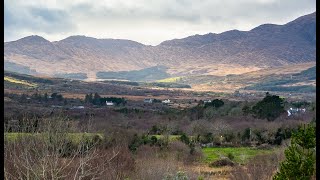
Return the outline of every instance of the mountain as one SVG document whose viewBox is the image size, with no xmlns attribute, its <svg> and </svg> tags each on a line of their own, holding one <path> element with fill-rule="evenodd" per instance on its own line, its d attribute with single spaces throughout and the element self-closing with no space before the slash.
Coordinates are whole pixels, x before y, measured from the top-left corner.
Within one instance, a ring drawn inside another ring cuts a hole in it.
<svg viewBox="0 0 320 180">
<path fill-rule="evenodd" d="M 206 75 L 215 75 L 238 74 L 244 73 L 269 67 L 277 67 L 286 65 L 313 62 L 316 62 L 316 14 L 312 13 L 298 18 L 284 25 L 266 24 L 261 25 L 249 31 L 243 31 L 233 30 L 224 32 L 219 34 L 211 33 L 203 35 L 195 35 L 180 39 L 176 39 L 165 41 L 156 46 L 148 46 L 131 40 L 115 39 L 99 39 L 83 36 L 72 36 L 62 40 L 51 42 L 39 36 L 30 36 L 14 41 L 4 43 L 4 61 L 7 63 L 15 63 L 14 71 L 19 71 L 17 67 L 29 68 L 30 71 L 49 75 L 60 74 L 85 73 L 89 79 L 95 79 L 97 73 L 112 73 L 122 71 L 128 72 L 146 69 L 154 67 L 162 66 L 166 67 L 166 72 L 171 76 Z"/>
</svg>

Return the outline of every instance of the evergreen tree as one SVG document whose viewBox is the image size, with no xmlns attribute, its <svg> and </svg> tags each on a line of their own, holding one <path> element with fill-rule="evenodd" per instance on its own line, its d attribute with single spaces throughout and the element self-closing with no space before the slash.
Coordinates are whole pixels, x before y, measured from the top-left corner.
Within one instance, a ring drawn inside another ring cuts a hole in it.
<svg viewBox="0 0 320 180">
<path fill-rule="evenodd" d="M 302 180 L 306 180 L 311 179 L 315 172 L 316 158 L 316 154 L 315 150 L 316 146 L 316 140 L 315 127 L 313 124 L 309 124 L 309 125 L 299 128 L 297 132 L 292 135 L 291 145 L 285 150 L 285 154 L 286 160 L 281 163 L 279 172 L 277 172 L 273 178 L 275 180 L 291 179 Z"/>
<path fill-rule="evenodd" d="M 100 105 L 100 97 L 101 99 L 100 95 L 97 94 L 99 93 L 95 93 L 93 99 L 93 104 L 98 105 Z"/>
<path fill-rule="evenodd" d="M 93 103 L 93 96 L 91 92 L 89 95 L 89 102 L 92 103 Z"/>
<path fill-rule="evenodd" d="M 90 103 L 89 100 L 89 95 L 87 94 L 86 93 L 84 102 L 86 103 Z"/>
<path fill-rule="evenodd" d="M 266 97 L 262 100 L 258 102 L 255 106 L 252 107 L 252 113 L 258 118 L 264 119 L 265 118 L 269 120 L 270 121 L 275 119 L 280 116 L 281 113 L 284 112 L 284 101 L 280 97 L 275 95 L 271 95 L 268 93 L 266 93 Z"/>
</svg>

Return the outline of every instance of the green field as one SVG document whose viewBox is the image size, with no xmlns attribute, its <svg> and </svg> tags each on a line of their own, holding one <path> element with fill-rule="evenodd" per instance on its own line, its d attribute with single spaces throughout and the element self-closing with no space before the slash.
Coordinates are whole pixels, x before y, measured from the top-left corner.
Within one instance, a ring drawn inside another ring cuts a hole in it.
<svg viewBox="0 0 320 180">
<path fill-rule="evenodd" d="M 179 139 L 181 135 L 170 135 L 168 136 L 169 140 L 170 141 L 174 141 L 179 140 Z M 150 135 L 150 137 L 154 136 L 158 139 L 162 139 L 166 137 L 163 135 Z"/>
<path fill-rule="evenodd" d="M 182 78 L 183 77 L 173 77 L 169 78 L 159 80 L 155 81 L 157 82 L 172 83 L 180 81 Z"/>
<path fill-rule="evenodd" d="M 274 152 L 274 150 L 262 150 L 249 147 L 222 147 L 224 148 L 216 147 L 213 147 L 209 148 L 203 148 L 202 150 L 204 154 L 205 158 L 204 161 L 208 163 L 218 160 L 223 157 L 227 157 L 228 153 L 230 153 L 235 156 L 234 160 L 235 162 L 243 164 L 247 162 L 250 159 L 257 155 L 261 154 L 265 154 Z"/>
<path fill-rule="evenodd" d="M 176 141 L 180 140 L 181 135 L 168 135 L 169 141 Z M 154 136 L 158 139 L 163 139 L 164 137 L 164 135 L 148 135 L 151 136 L 149 137 Z M 195 136 L 187 136 L 192 140 L 194 137 Z"/>
</svg>

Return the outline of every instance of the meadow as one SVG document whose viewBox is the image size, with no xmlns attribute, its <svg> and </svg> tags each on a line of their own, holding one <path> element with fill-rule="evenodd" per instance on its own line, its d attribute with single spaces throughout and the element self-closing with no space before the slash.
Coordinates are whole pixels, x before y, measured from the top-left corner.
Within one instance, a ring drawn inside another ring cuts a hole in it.
<svg viewBox="0 0 320 180">
<path fill-rule="evenodd" d="M 202 151 L 204 154 L 204 162 L 208 163 L 213 162 L 222 158 L 227 158 L 229 154 L 233 154 L 231 155 L 234 156 L 234 162 L 241 164 L 246 164 L 249 160 L 258 155 L 260 155 L 269 154 L 274 152 L 278 149 L 268 149 L 268 150 L 249 147 L 210 147 L 208 148 L 203 148 Z"/>
</svg>

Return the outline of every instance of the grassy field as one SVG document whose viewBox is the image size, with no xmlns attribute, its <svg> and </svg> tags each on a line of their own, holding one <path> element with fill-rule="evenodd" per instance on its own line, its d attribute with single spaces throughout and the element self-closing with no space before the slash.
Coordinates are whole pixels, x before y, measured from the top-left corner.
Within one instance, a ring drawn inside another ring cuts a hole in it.
<svg viewBox="0 0 320 180">
<path fill-rule="evenodd" d="M 183 78 L 181 77 L 174 77 L 170 78 L 162 79 L 155 82 L 171 83 L 177 82 L 181 80 Z"/>
<path fill-rule="evenodd" d="M 31 87 L 35 87 L 38 85 L 34 83 L 29 83 L 29 82 L 17 79 L 12 77 L 6 76 L 4 76 L 4 81 L 7 81 L 13 83 L 25 85 Z"/>
<path fill-rule="evenodd" d="M 179 139 L 181 135 L 169 135 L 168 139 L 169 137 L 169 141 L 174 141 L 179 140 Z M 162 139 L 165 137 L 162 135 L 152 135 L 150 136 L 154 136 L 158 139 Z"/>
<path fill-rule="evenodd" d="M 210 148 L 203 148 L 202 150 L 205 156 L 205 157 L 204 161 L 208 163 L 218 160 L 223 157 L 227 157 L 230 152 L 234 157 L 234 161 L 238 163 L 244 164 L 251 158 L 259 154 L 262 154 L 271 153 L 275 150 L 265 150 L 257 149 L 249 147 L 227 147 L 223 148 L 217 147 L 214 147 Z"/>
</svg>

